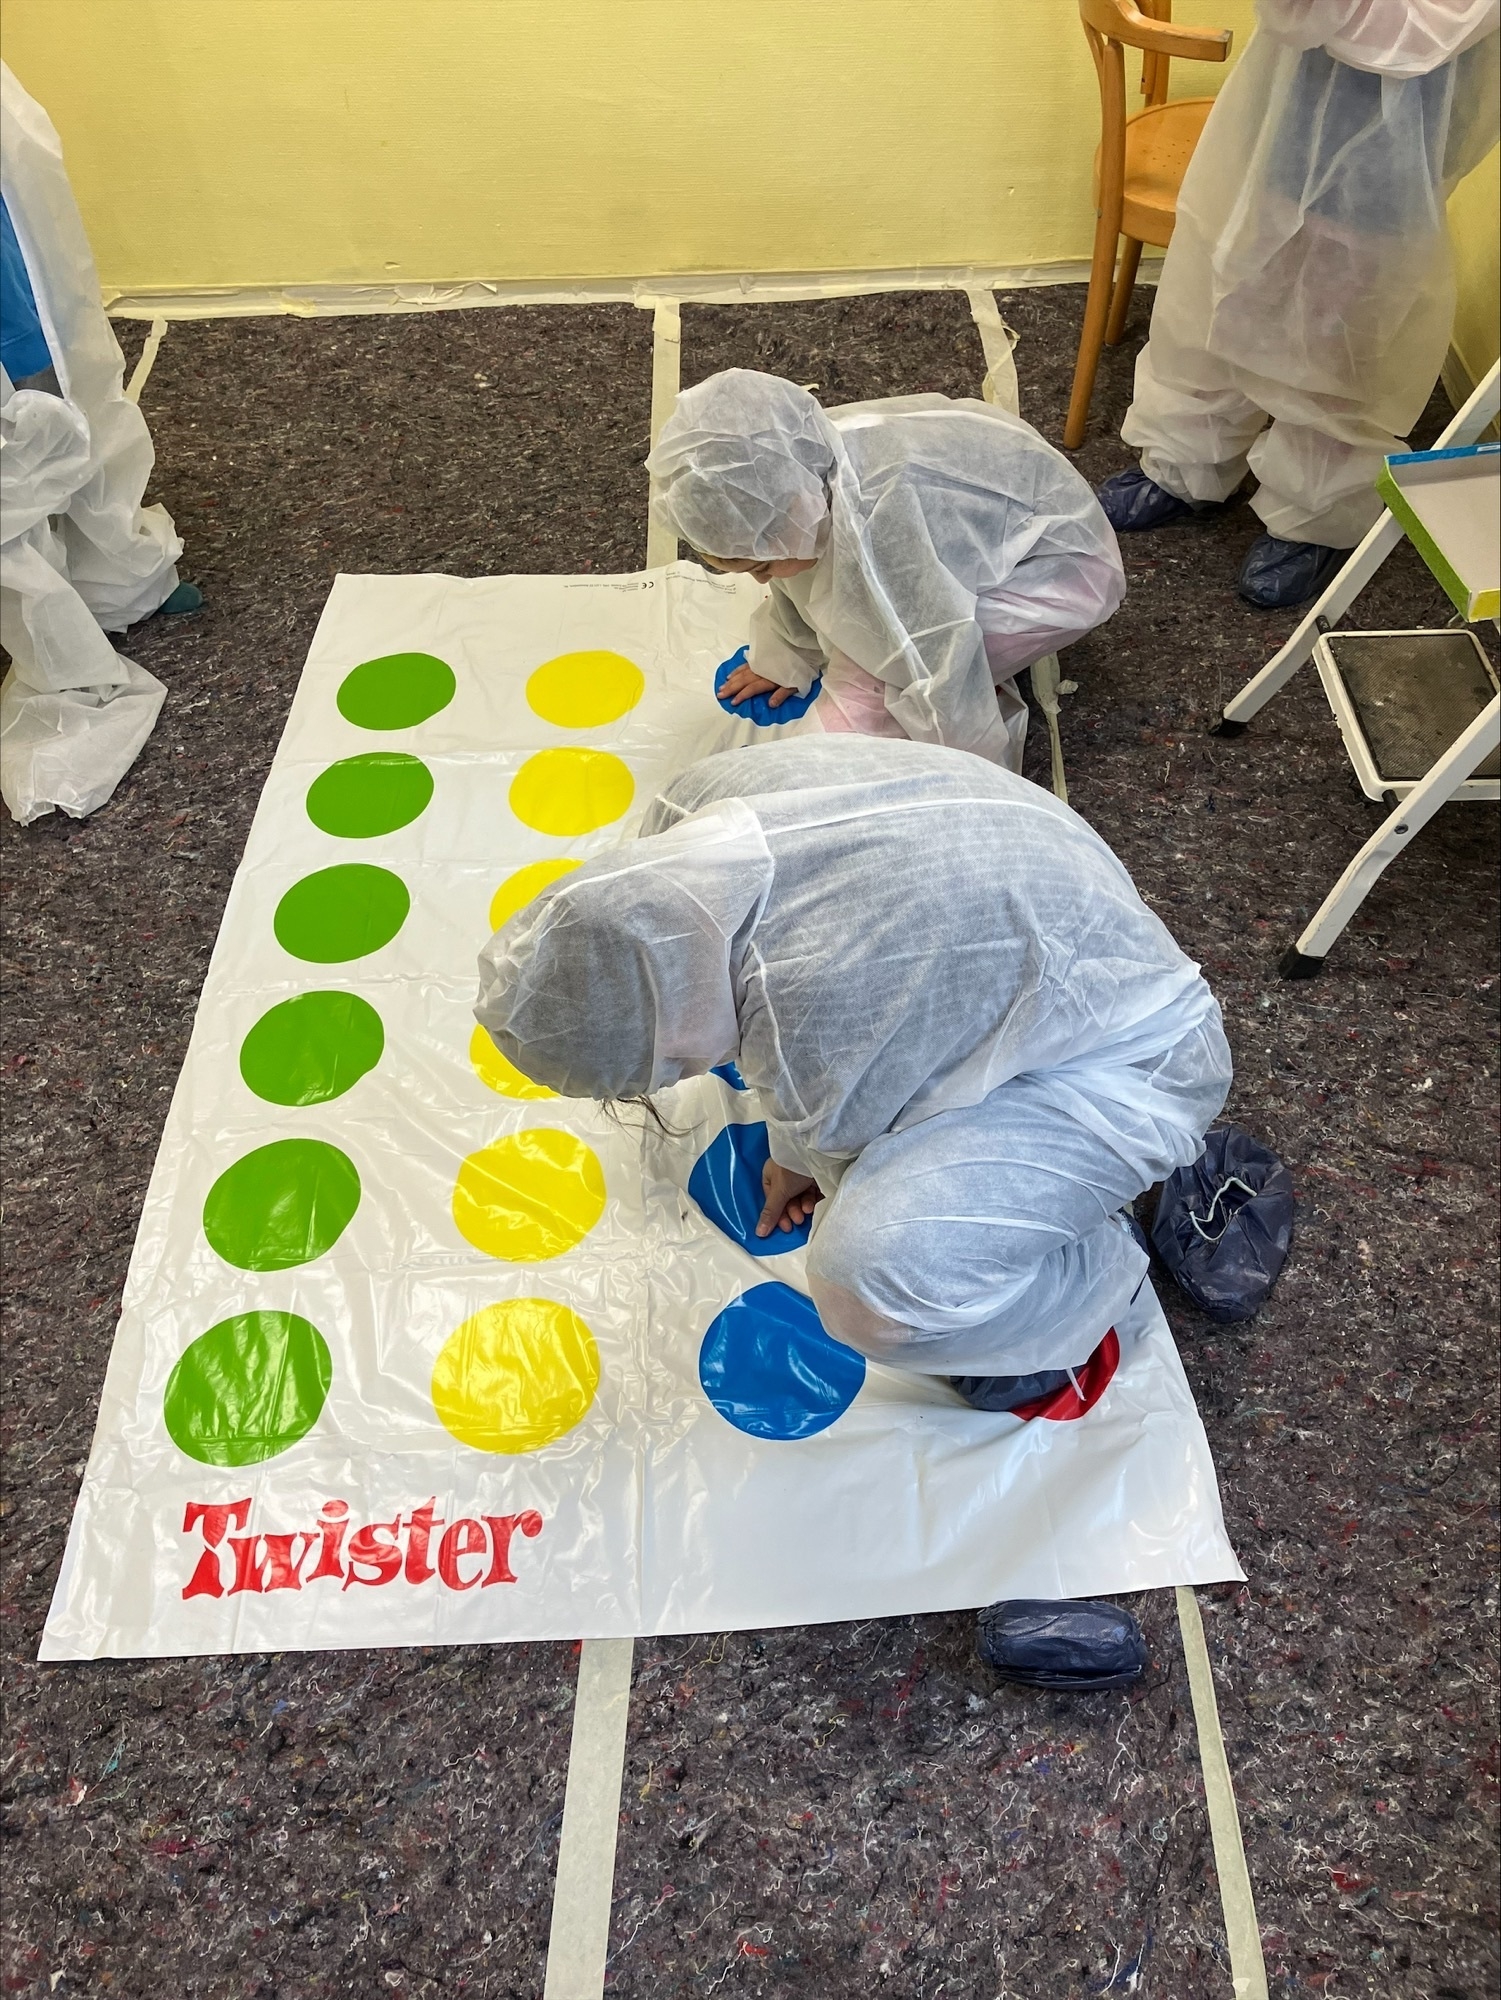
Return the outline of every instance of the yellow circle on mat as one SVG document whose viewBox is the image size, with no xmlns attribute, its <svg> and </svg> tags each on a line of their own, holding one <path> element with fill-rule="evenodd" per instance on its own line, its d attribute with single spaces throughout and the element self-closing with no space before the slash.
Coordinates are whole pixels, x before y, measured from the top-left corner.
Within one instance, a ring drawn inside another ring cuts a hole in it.
<svg viewBox="0 0 1501 2000">
<path fill-rule="evenodd" d="M 644 675 L 629 659 L 612 651 L 571 651 L 548 661 L 534 671 L 526 683 L 526 698 L 533 711 L 543 719 L 558 726 L 577 729 L 594 728 L 619 719 L 638 703 L 644 690 Z"/>
<path fill-rule="evenodd" d="M 517 819 L 541 833 L 563 837 L 579 835 L 609 824 L 627 812 L 634 794 L 634 780 L 623 760 L 608 752 L 579 748 L 555 748 L 536 753 L 524 764 L 511 785 L 508 802 Z"/>
<path fill-rule="evenodd" d="M 554 859 L 530 863 L 515 871 L 505 879 L 496 891 L 489 908 L 489 920 L 492 931 L 497 931 L 550 884 L 581 864 L 575 859 Z"/>
<path fill-rule="evenodd" d="M 439 1420 L 460 1443 L 490 1453 L 518 1454 L 538 1449 L 570 1431 L 590 1409 L 601 1371 L 596 1343 L 586 1323 L 564 1305 L 545 1298 L 524 1298 L 487 1306 L 456 1329 L 440 1351 L 432 1376 L 432 1398 Z"/>
<path fill-rule="evenodd" d="M 606 1198 L 604 1175 L 594 1151 L 568 1131 L 542 1127 L 519 1132 L 467 1157 L 460 1169 L 451 1203 L 456 1224 L 468 1242 L 491 1257 L 517 1263 L 531 1263 L 553 1258 L 574 1247 L 600 1219 Z"/>
<path fill-rule="evenodd" d="M 505 1097 L 525 1100 L 557 1098 L 556 1092 L 525 1077 L 502 1053 L 483 1027 L 476 1025 L 471 1038 L 469 1053 L 472 1066 L 480 1079 L 487 1087 Z"/>
</svg>

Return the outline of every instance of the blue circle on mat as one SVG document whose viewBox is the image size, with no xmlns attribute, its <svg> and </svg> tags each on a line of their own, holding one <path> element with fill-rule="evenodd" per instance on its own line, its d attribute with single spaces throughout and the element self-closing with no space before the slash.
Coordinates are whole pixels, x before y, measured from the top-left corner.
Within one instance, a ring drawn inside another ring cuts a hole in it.
<svg viewBox="0 0 1501 2000">
<path fill-rule="evenodd" d="M 744 1092 L 749 1089 L 733 1060 L 712 1068 L 710 1073 L 721 1078 L 735 1092 Z"/>
<path fill-rule="evenodd" d="M 810 1437 L 828 1428 L 850 1406 L 864 1381 L 866 1365 L 862 1356 L 827 1336 L 810 1299 L 782 1283 L 758 1284 L 718 1315 L 703 1338 L 698 1371 L 706 1397 L 728 1424 L 753 1437 L 786 1441 Z"/>
<path fill-rule="evenodd" d="M 715 671 L 715 694 L 720 706 L 732 716 L 747 717 L 759 726 L 774 726 L 798 719 L 806 713 L 821 692 L 821 680 L 816 680 L 807 695 L 791 695 L 777 707 L 771 707 L 771 696 L 762 692 L 737 704 L 721 696 L 721 689 L 731 673 L 745 662 L 748 656 L 748 645 L 743 645 Z"/>
<path fill-rule="evenodd" d="M 766 1124 L 728 1124 L 697 1159 L 689 1178 L 688 1192 L 707 1218 L 752 1256 L 779 1254 L 801 1248 L 808 1242 L 812 1218 L 805 1219 L 788 1232 L 776 1229 L 764 1239 L 754 1233 L 765 1202 L 762 1175 L 770 1156 Z"/>
</svg>

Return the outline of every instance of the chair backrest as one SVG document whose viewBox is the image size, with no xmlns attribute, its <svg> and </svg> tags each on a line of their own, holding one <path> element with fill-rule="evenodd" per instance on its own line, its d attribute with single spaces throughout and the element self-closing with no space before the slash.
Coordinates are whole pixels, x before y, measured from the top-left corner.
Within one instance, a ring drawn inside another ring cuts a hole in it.
<svg viewBox="0 0 1501 2000">
<path fill-rule="evenodd" d="M 1154 49 L 1143 49 L 1142 54 L 1142 94 L 1146 107 L 1153 107 L 1167 100 L 1170 57 Z M 1140 11 L 1150 19 L 1160 24 L 1171 24 L 1171 0 L 1139 0 Z"/>
<path fill-rule="evenodd" d="M 1222 62 L 1227 59 L 1232 41 L 1231 31 L 1183 27 L 1172 23 L 1170 0 L 1079 0 L 1080 15 L 1099 77 L 1102 116 L 1101 173 L 1102 192 L 1118 186 L 1124 167 L 1126 108 L 1124 50 L 1128 46 L 1143 52 L 1142 91 L 1149 108 L 1167 101 L 1170 58 Z"/>
<path fill-rule="evenodd" d="M 1230 30 L 1189 28 L 1171 23 L 1171 0 L 1144 0 L 1140 7 L 1132 0 L 1080 0 L 1080 13 L 1087 29 L 1092 29 L 1101 37 L 1164 58 L 1179 57 L 1192 60 L 1223 61 L 1228 56 L 1232 39 Z"/>
</svg>

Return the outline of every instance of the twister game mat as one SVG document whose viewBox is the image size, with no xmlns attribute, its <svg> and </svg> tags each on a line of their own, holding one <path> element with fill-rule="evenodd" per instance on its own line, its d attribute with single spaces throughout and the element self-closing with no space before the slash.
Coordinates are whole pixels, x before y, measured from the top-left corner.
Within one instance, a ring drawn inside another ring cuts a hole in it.
<svg viewBox="0 0 1501 2000">
<path fill-rule="evenodd" d="M 881 1369 L 826 1336 L 806 1292 L 801 1231 L 754 1238 L 766 1130 L 732 1066 L 663 1094 L 669 1134 L 554 1097 L 514 1072 L 475 1027 L 476 956 L 495 926 L 560 874 L 630 834 L 656 787 L 700 754 L 787 725 L 718 708 L 714 678 L 742 642 L 758 587 L 684 565 L 622 577 L 339 577 L 325 609 L 227 906 L 145 1204 L 89 1459 L 40 1656 L 58 1659 L 707 1631 L 977 1606 L 1004 1596 L 1071 1596 L 1237 1578 L 1206 1442 L 1169 1331 L 1148 1285 L 1067 1392 L 1013 1416 L 972 1412 L 943 1384 Z"/>
</svg>

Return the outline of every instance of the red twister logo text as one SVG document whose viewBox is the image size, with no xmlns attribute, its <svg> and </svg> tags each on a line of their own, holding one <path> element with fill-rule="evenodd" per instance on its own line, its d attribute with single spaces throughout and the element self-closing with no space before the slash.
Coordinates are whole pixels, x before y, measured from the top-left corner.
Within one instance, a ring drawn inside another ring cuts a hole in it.
<svg viewBox="0 0 1501 2000">
<path fill-rule="evenodd" d="M 182 1595 L 184 1599 L 291 1590 L 324 1581 L 340 1587 L 435 1584 L 453 1592 L 517 1582 L 511 1561 L 515 1536 L 534 1540 L 543 1530 L 543 1516 L 535 1511 L 446 1521 L 437 1514 L 435 1497 L 391 1519 L 351 1528 L 349 1504 L 340 1498 L 324 1502 L 314 1528 L 288 1532 L 249 1532 L 250 1497 L 224 1503 L 187 1503 L 182 1533 L 201 1535 L 203 1547 Z"/>
</svg>

